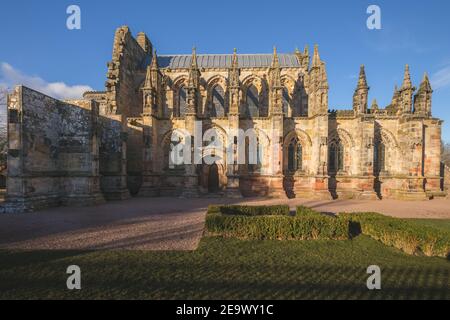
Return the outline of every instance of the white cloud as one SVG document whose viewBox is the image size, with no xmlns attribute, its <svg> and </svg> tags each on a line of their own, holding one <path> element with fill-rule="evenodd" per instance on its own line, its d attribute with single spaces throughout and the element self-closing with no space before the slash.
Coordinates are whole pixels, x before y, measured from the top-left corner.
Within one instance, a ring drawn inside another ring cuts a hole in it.
<svg viewBox="0 0 450 320">
<path fill-rule="evenodd" d="M 57 99 L 79 99 L 85 91 L 92 91 L 91 87 L 84 85 L 76 85 L 72 86 L 68 85 L 63 82 L 48 82 L 37 76 L 33 76 L 27 75 L 16 69 L 8 63 L 2 62 L 0 65 L 0 86 L 5 86 L 11 88 L 17 85 L 23 85 L 48 95 Z"/>
<path fill-rule="evenodd" d="M 447 87 L 450 87 L 450 65 L 447 65 L 447 66 L 438 71 L 432 75 L 431 80 L 431 84 L 434 89 L 439 89 Z"/>
</svg>

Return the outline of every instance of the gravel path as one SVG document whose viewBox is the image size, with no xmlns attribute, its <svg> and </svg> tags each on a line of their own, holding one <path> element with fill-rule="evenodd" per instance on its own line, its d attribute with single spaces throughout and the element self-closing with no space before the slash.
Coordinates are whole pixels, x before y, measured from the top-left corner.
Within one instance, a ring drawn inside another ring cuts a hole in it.
<svg viewBox="0 0 450 320">
<path fill-rule="evenodd" d="M 137 198 L 119 202 L 110 202 L 100 206 L 84 208 L 54 208 L 31 214 L 0 215 L 0 249 L 45 250 L 90 250 L 113 249 L 148 250 L 195 250 L 202 236 L 206 209 L 209 204 L 233 203 L 238 204 L 289 204 L 292 209 L 301 204 L 311 207 L 319 211 L 330 213 L 368 211 L 373 211 L 397 217 L 408 218 L 450 219 L 450 200 L 439 199 L 431 201 L 417 202 L 404 202 L 391 200 L 375 201 L 342 200 L 332 201 L 315 201 L 300 199 L 285 200 L 281 199 L 249 199 L 235 200 L 219 198 L 198 199 L 156 198 L 150 199 Z"/>
</svg>

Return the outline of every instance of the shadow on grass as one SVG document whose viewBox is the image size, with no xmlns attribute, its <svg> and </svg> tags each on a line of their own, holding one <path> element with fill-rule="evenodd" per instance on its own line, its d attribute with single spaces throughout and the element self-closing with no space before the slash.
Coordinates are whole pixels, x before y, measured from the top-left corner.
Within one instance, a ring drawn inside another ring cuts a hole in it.
<svg viewBox="0 0 450 320">
<path fill-rule="evenodd" d="M 1 262 L 1 266 L 3 270 L 8 268 L 12 268 L 26 265 L 39 264 L 43 264 L 45 265 L 54 262 L 58 260 L 69 258 L 76 258 L 82 255 L 92 252 L 93 251 L 81 250 L 47 250 L 31 251 L 19 250 L 15 251 L 5 250 L 0 250 Z"/>
<path fill-rule="evenodd" d="M 361 225 L 359 222 L 349 221 L 349 238 L 352 239 L 353 239 L 361 235 L 362 233 Z"/>
<path fill-rule="evenodd" d="M 198 299 L 416 299 L 450 299 L 450 291 L 448 286 L 450 270 L 446 259 L 407 256 L 393 248 L 388 248 L 364 235 L 353 241 L 315 241 L 293 242 L 265 241 L 243 241 L 214 238 L 205 238 L 196 252 L 160 252 L 116 250 L 112 251 L 57 251 L 11 252 L 0 251 L 2 266 L 0 270 L 0 299 L 44 299 Z M 82 267 L 82 290 L 76 293 L 66 290 L 65 285 L 67 278 L 66 269 L 71 263 Z M 382 269 L 382 291 L 369 291 L 366 286 L 368 265 L 379 265 Z"/>
<path fill-rule="evenodd" d="M 187 263 L 192 261 L 173 263 L 166 261 L 152 261 L 147 260 L 128 264 L 124 261 L 113 267 L 108 268 L 99 261 L 83 266 L 83 290 L 75 296 L 64 288 L 65 283 L 64 266 L 54 265 L 58 272 L 44 270 L 42 275 L 22 281 L 18 276 L 10 278 L 3 286 L 1 296 L 9 291 L 22 298 L 49 298 L 126 299 L 284 299 L 449 299 L 449 292 L 445 282 L 448 278 L 448 271 L 438 268 L 413 268 L 391 267 L 382 269 L 383 283 L 381 291 L 369 291 L 366 286 L 367 275 L 362 267 L 341 267 L 333 265 L 305 265 L 298 267 L 287 265 L 274 265 L 270 263 L 262 263 L 257 266 L 228 262 L 217 262 Z"/>
</svg>

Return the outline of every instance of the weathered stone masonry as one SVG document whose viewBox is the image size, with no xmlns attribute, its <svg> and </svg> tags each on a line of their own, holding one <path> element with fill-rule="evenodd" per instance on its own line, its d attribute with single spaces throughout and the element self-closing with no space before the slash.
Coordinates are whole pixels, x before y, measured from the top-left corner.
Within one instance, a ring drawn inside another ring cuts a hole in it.
<svg viewBox="0 0 450 320">
<path fill-rule="evenodd" d="M 213 194 L 234 197 L 260 195 L 280 197 L 345 198 L 381 199 L 386 198 L 421 200 L 444 195 L 440 157 L 442 121 L 433 117 L 431 107 L 432 89 L 426 74 L 417 90 L 411 82 L 409 66 L 405 68 L 403 84 L 396 88 L 390 105 L 380 109 L 375 99 L 369 108 L 369 88 L 363 66 L 355 89 L 352 108 L 331 112 L 328 103 L 329 87 L 325 63 L 320 57 L 317 45 L 311 57 L 308 49 L 287 54 L 245 55 L 238 54 L 216 55 L 175 55 L 157 56 L 149 39 L 141 32 L 134 39 L 128 27 L 119 27 L 115 34 L 112 59 L 109 63 L 104 92 L 86 92 L 83 100 L 61 102 L 24 87 L 18 87 L 8 100 L 8 135 L 9 143 L 7 193 L 3 211 L 30 211 L 49 206 L 66 205 L 90 205 L 106 200 L 125 199 L 131 196 L 182 196 L 189 197 Z M 195 121 L 202 121 L 204 130 L 213 128 L 224 144 L 228 144 L 227 129 L 256 129 L 262 161 L 256 165 L 239 165 L 232 163 L 169 167 L 170 134 L 176 129 L 193 129 Z M 277 155 L 270 151 L 275 138 L 283 147 Z"/>
<path fill-rule="evenodd" d="M 103 197 L 100 191 L 100 178 L 99 174 L 97 129 L 98 123 L 98 106 L 96 102 L 87 100 L 67 102 L 59 101 L 25 87 L 17 87 L 9 97 L 8 106 L 8 169 L 6 202 L 3 206 L 3 210 L 9 212 L 32 211 L 51 206 L 65 205 L 94 204 L 101 202 Z"/>
</svg>

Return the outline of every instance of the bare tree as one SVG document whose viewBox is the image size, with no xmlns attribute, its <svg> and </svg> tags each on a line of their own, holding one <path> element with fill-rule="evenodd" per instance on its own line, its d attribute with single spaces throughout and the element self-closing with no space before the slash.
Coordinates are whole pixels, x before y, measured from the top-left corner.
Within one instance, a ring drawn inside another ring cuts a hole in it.
<svg viewBox="0 0 450 320">
<path fill-rule="evenodd" d="M 0 171 L 2 171 L 6 165 L 7 145 L 7 132 L 6 128 L 7 116 L 7 99 L 8 89 L 5 87 L 0 85 Z"/>
<path fill-rule="evenodd" d="M 443 163 L 449 167 L 450 167 L 450 143 L 446 142 L 442 142 L 442 146 L 441 157 Z"/>
</svg>

